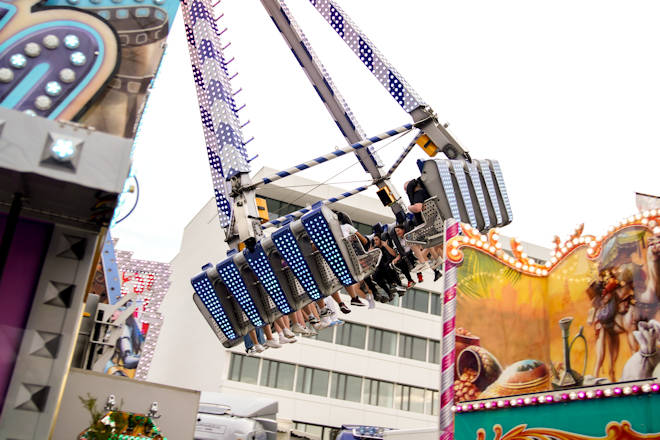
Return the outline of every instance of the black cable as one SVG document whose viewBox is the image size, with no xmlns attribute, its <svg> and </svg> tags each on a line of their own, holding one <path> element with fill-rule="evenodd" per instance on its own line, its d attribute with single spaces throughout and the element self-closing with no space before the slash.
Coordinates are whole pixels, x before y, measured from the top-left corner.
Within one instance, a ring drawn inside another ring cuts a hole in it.
<svg viewBox="0 0 660 440">
<path fill-rule="evenodd" d="M 134 204 L 130 211 L 123 217 L 115 222 L 115 225 L 118 224 L 127 218 L 127 217 L 131 215 L 136 208 L 138 204 L 139 198 L 139 183 L 137 177 L 133 175 L 134 176 L 132 176 L 135 181 L 136 187 L 136 199 Z"/>
</svg>

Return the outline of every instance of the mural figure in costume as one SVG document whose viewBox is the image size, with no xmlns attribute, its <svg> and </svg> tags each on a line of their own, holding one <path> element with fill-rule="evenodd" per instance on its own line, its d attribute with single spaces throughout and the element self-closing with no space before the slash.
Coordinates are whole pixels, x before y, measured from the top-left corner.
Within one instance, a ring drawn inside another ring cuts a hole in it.
<svg viewBox="0 0 660 440">
<path fill-rule="evenodd" d="M 457 327 L 456 349 L 455 398 L 457 402 L 517 395 L 627 380 L 649 379 L 660 372 L 660 212 L 655 210 L 629 217 L 603 237 L 583 235 L 581 226 L 565 241 L 555 240 L 555 250 L 549 261 L 538 262 L 526 256 L 516 242 L 512 242 L 513 256 L 502 252 L 502 246 L 492 234 L 486 237 L 464 226 L 464 236 L 447 242 L 448 256 L 458 264 Z M 568 328 L 571 322 L 576 332 Z"/>
<path fill-rule="evenodd" d="M 125 321 L 122 331 L 122 335 L 117 341 L 114 354 L 107 364 L 104 372 L 107 374 L 128 377 L 134 377 L 137 368 L 140 360 L 142 345 L 145 339 L 141 332 L 138 324 L 135 318 L 132 316 Z"/>
<path fill-rule="evenodd" d="M 605 244 L 600 264 L 599 278 L 590 284 L 586 291 L 593 304 L 587 323 L 594 326 L 596 337 L 596 361 L 593 375 L 598 377 L 607 353 L 610 359 L 608 374 L 612 381 L 616 380 L 615 366 L 620 352 L 620 335 L 625 335 L 631 354 L 640 351 L 639 336 L 634 334 L 640 330 L 639 325 L 658 317 L 659 309 L 660 238 L 654 235 L 647 239 L 645 232 L 635 231 L 628 233 L 624 233 L 612 238 Z"/>
</svg>

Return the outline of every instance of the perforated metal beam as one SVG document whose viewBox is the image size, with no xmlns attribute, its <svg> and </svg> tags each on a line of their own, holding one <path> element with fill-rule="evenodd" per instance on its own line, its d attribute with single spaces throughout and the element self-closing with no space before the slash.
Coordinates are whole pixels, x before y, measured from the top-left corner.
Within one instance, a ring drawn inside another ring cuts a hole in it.
<svg viewBox="0 0 660 440">
<path fill-rule="evenodd" d="M 318 58 L 306 37 L 294 19 L 286 4 L 283 0 L 261 0 L 264 7 L 267 11 L 286 42 L 291 49 L 294 56 L 302 68 L 331 115 L 342 134 L 350 144 L 355 144 L 366 137 L 353 114 L 334 84 L 330 76 Z M 363 167 L 372 177 L 376 181 L 379 188 L 388 186 L 398 200 L 399 196 L 381 171 L 382 163 L 372 148 L 365 148 L 355 151 L 358 159 Z M 395 203 L 392 207 L 395 213 L 405 209 L 401 204 Z"/>
<path fill-rule="evenodd" d="M 236 112 L 236 106 L 231 89 L 219 33 L 217 29 L 211 4 L 205 0 L 184 0 L 181 4 L 193 75 L 196 86 L 201 119 L 211 171 L 214 189 L 221 227 L 229 227 L 232 210 L 232 200 L 229 195 L 231 189 L 226 179 L 240 173 L 246 173 L 250 171 L 239 122 Z"/>
<path fill-rule="evenodd" d="M 310 0 L 311 3 L 342 39 L 404 110 L 409 113 L 419 107 L 425 107 L 426 103 L 422 99 L 412 88 L 403 77 L 383 55 L 335 1 L 329 0 Z"/>
<path fill-rule="evenodd" d="M 258 217 L 254 193 L 245 192 L 238 195 L 236 201 L 231 197 L 232 185 L 227 180 L 234 179 L 234 186 L 249 186 L 250 182 L 248 174 L 250 170 L 238 115 L 238 111 L 230 85 L 227 64 L 223 52 L 224 48 L 216 24 L 212 4 L 207 0 L 182 0 L 182 8 L 188 45 L 197 94 L 218 211 L 221 226 L 229 229 L 227 235 L 229 241 L 237 239 L 243 240 L 260 233 L 260 229 L 254 219 Z"/>
<path fill-rule="evenodd" d="M 311 3 L 342 39 L 401 107 L 410 114 L 415 122 L 426 121 L 418 126 L 446 156 L 452 159 L 469 159 L 469 155 L 462 149 L 458 143 L 438 120 L 433 111 L 415 91 L 405 79 L 384 56 L 339 5 L 335 0 L 310 0 Z"/>
</svg>

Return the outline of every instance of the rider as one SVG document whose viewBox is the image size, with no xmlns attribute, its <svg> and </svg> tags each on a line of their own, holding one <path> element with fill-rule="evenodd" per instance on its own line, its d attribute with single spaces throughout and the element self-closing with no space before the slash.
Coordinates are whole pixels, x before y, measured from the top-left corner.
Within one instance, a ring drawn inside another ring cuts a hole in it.
<svg viewBox="0 0 660 440">
<path fill-rule="evenodd" d="M 424 202 L 431 197 L 420 179 L 413 179 L 404 183 L 404 189 L 408 196 L 410 203 L 408 209 L 414 216 L 414 225 L 417 226 L 424 224 L 422 213 Z M 434 264 L 428 261 L 428 253 L 436 262 L 441 262 L 442 248 L 439 246 L 427 249 L 422 249 L 420 245 L 410 245 L 413 251 L 421 263 L 426 263 L 429 268 L 433 269 L 434 275 L 434 281 L 436 281 L 443 275 L 437 268 L 433 268 Z"/>
</svg>

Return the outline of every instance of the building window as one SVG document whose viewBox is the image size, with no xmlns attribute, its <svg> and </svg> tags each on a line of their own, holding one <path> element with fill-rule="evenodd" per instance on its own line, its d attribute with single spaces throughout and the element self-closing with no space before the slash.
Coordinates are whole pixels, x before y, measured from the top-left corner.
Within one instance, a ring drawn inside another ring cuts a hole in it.
<svg viewBox="0 0 660 440">
<path fill-rule="evenodd" d="M 366 326 L 358 324 L 346 322 L 346 323 L 338 327 L 336 331 L 336 338 L 335 343 L 361 349 L 365 349 L 366 331 Z"/>
<path fill-rule="evenodd" d="M 424 313 L 428 313 L 429 309 L 429 292 L 413 288 L 410 288 L 406 293 L 401 299 L 401 306 L 406 308 Z"/>
<path fill-rule="evenodd" d="M 429 341 L 429 357 L 428 362 L 439 364 L 440 362 L 440 341 L 430 340 Z"/>
<path fill-rule="evenodd" d="M 432 415 L 438 415 L 438 391 L 429 390 L 425 390 L 425 413 Z"/>
<path fill-rule="evenodd" d="M 395 385 L 395 409 L 420 413 L 424 413 L 425 395 L 425 389 L 403 385 Z"/>
<path fill-rule="evenodd" d="M 338 399 L 356 402 L 360 402 L 362 383 L 362 378 L 360 377 L 333 372 L 332 376 L 331 393 L 330 397 Z"/>
<path fill-rule="evenodd" d="M 369 339 L 368 350 L 391 355 L 396 355 L 396 351 L 397 333 L 371 327 L 369 329 Z"/>
<path fill-rule="evenodd" d="M 272 220 L 303 208 L 302 206 L 291 204 L 267 197 L 258 196 L 266 200 L 269 217 Z"/>
<path fill-rule="evenodd" d="M 293 387 L 295 370 L 295 364 L 286 363 L 268 360 L 264 360 L 263 363 L 261 375 L 260 385 L 279 389 L 293 391 Z"/>
<path fill-rule="evenodd" d="M 257 383 L 259 368 L 259 358 L 249 357 L 232 353 L 230 363 L 230 368 L 229 379 L 235 381 L 243 382 L 257 385 Z"/>
<path fill-rule="evenodd" d="M 426 361 L 426 351 L 427 339 L 421 338 L 415 336 L 400 334 L 399 345 L 399 356 L 420 361 Z"/>
<path fill-rule="evenodd" d="M 394 383 L 370 379 L 365 379 L 365 384 L 363 394 L 363 403 L 391 408 L 393 406 L 394 390 Z"/>
<path fill-rule="evenodd" d="M 295 392 L 327 397 L 328 393 L 328 385 L 330 381 L 330 397 L 338 399 L 412 412 L 438 415 L 438 391 L 420 388 L 356 376 L 303 366 L 298 366 Z M 258 381 L 260 359 L 232 353 L 230 363 L 229 380 L 237 381 L 290 391 L 294 391 L 294 377 L 297 365 L 263 359 L 260 380 Z M 298 423 L 295 428 L 319 435 L 323 439 L 333 438 L 330 432 L 336 428 Z"/>
<path fill-rule="evenodd" d="M 439 316 L 441 316 L 442 312 L 442 297 L 440 294 L 436 294 L 432 293 L 431 296 L 431 308 L 430 313 Z"/>
<path fill-rule="evenodd" d="M 329 371 L 305 367 L 299 367 L 298 371 L 296 391 L 303 393 L 326 397 L 328 393 Z"/>
<path fill-rule="evenodd" d="M 320 341 L 331 343 L 333 343 L 334 331 L 334 326 L 332 327 L 323 329 L 319 331 L 317 335 L 309 337 L 311 338 L 309 339 L 314 339 Z"/>
<path fill-rule="evenodd" d="M 361 234 L 365 236 L 373 234 L 373 227 L 369 225 L 362 223 L 354 221 L 353 222 L 354 226 Z"/>
</svg>

